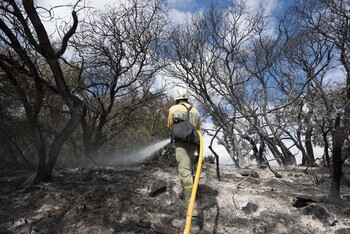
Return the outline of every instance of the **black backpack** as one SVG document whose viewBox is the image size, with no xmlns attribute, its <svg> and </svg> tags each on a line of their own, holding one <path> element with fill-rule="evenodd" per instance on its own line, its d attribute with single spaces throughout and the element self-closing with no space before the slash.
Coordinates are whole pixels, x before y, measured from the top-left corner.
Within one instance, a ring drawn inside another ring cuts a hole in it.
<svg viewBox="0 0 350 234">
<path fill-rule="evenodd" d="M 198 146 L 200 145 L 200 141 L 197 130 L 189 121 L 190 110 L 192 109 L 192 105 L 188 108 L 186 105 L 182 105 L 186 107 L 187 111 L 187 116 L 186 120 L 182 120 L 174 123 L 172 128 L 171 130 L 171 134 L 172 140 L 185 142 L 193 145 Z"/>
</svg>

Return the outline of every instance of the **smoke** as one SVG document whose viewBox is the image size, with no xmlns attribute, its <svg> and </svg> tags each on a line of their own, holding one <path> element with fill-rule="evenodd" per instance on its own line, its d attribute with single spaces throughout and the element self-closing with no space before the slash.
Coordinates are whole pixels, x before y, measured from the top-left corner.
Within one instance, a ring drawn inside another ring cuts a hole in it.
<svg viewBox="0 0 350 234">
<path fill-rule="evenodd" d="M 109 164 L 112 165 L 130 165 L 139 163 L 144 161 L 150 157 L 155 153 L 160 150 L 165 146 L 170 143 L 170 139 L 165 139 L 140 148 L 134 150 L 129 153 L 120 154 L 116 153 L 110 161 Z"/>
</svg>

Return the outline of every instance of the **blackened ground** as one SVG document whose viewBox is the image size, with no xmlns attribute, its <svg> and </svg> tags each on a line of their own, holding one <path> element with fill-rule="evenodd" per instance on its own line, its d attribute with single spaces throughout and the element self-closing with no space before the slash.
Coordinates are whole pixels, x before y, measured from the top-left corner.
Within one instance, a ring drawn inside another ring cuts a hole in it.
<svg viewBox="0 0 350 234">
<path fill-rule="evenodd" d="M 181 233 L 181 231 L 171 227 L 172 219 L 186 218 L 186 208 L 181 205 L 181 188 L 175 167 L 152 165 L 140 165 L 135 167 L 119 168 L 79 168 L 54 171 L 53 178 L 50 182 L 37 185 L 29 185 L 31 174 L 25 171 L 1 171 L 0 186 L 0 233 Z M 317 168 L 309 169 L 293 167 L 285 169 L 275 168 L 282 177 L 277 179 L 269 169 L 239 170 L 229 165 L 221 166 L 221 182 L 216 179 L 215 165 L 205 164 L 202 171 L 198 191 L 198 200 L 201 213 L 200 217 L 201 233 L 350 233 L 350 189 L 348 185 L 341 185 L 342 204 L 330 204 L 326 199 L 329 189 L 330 177 L 327 168 Z M 344 167 L 346 177 L 350 179 L 349 168 Z M 250 176 L 252 171 L 257 172 Z"/>
</svg>

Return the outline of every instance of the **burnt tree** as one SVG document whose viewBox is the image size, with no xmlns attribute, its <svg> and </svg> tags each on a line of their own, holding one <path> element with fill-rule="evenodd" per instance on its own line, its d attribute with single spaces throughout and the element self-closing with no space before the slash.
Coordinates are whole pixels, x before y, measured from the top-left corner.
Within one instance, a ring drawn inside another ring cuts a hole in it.
<svg viewBox="0 0 350 234">
<path fill-rule="evenodd" d="M 30 126 L 36 151 L 36 171 L 34 182 L 39 182 L 46 181 L 50 178 L 62 145 L 76 129 L 79 125 L 82 113 L 83 102 L 77 96 L 73 94 L 71 88 L 67 85 L 66 78 L 62 70 L 60 59 L 65 52 L 67 48 L 69 40 L 75 32 L 78 24 L 78 18 L 75 10 L 72 11 L 73 23 L 56 46 L 53 46 L 52 40 L 48 34 L 37 9 L 42 9 L 32 0 L 14 1 L 16 0 L 0 0 L 0 43 L 3 48 L 0 55 L 0 68 L 10 82 L 13 86 L 22 104 L 28 123 Z M 63 128 L 58 131 L 50 142 L 47 142 L 43 133 L 42 118 L 41 114 L 47 93 L 53 93 L 57 95 L 61 98 L 66 106 L 68 119 Z M 43 66 L 48 68 L 49 74 L 49 79 L 40 71 Z"/>
</svg>

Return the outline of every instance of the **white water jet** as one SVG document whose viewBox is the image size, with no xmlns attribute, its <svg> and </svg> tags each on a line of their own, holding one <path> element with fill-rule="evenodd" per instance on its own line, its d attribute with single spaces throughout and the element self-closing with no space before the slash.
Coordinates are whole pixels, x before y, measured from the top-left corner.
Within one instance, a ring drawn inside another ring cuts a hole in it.
<svg viewBox="0 0 350 234">
<path fill-rule="evenodd" d="M 121 154 L 117 154 L 115 158 L 113 159 L 111 164 L 116 165 L 127 165 L 139 163 L 145 160 L 161 149 L 165 146 L 170 143 L 170 139 L 166 139 L 150 144 L 152 145 L 145 146 L 136 150 L 130 152 L 130 153 L 119 155 Z"/>
</svg>

